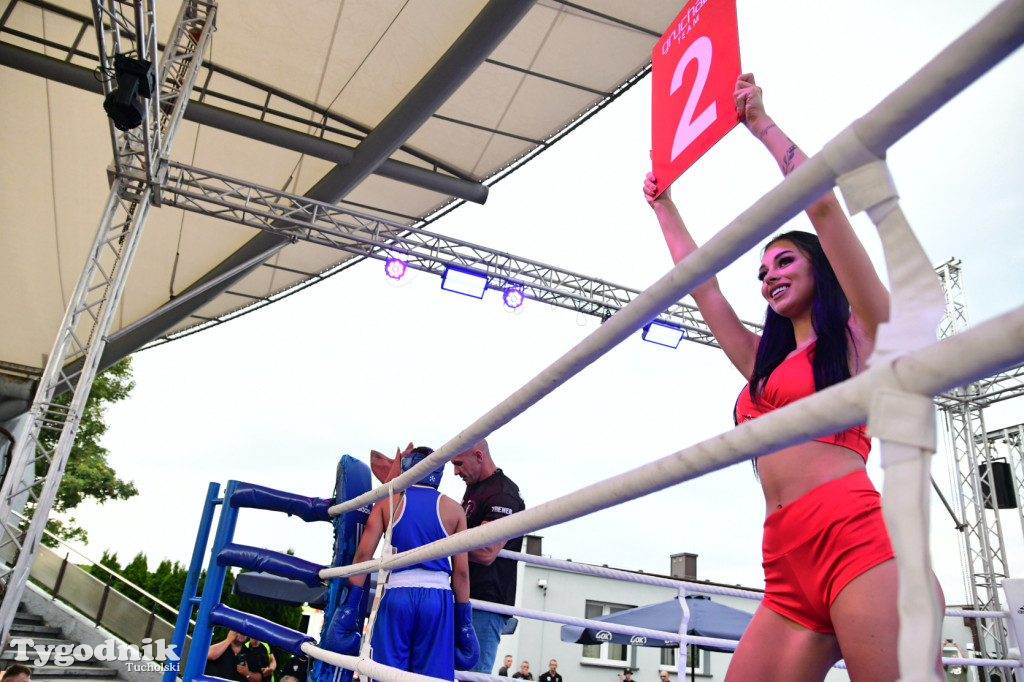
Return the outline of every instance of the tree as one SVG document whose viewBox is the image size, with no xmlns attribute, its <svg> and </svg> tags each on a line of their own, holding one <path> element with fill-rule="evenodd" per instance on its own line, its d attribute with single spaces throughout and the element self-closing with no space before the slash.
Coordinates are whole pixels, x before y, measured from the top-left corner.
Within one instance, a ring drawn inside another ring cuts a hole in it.
<svg viewBox="0 0 1024 682">
<path fill-rule="evenodd" d="M 133 482 L 120 479 L 108 462 L 109 451 L 99 444 L 108 427 L 104 420 L 107 407 L 128 397 L 135 384 L 132 378 L 131 359 L 126 357 L 95 377 L 69 457 L 46 526 L 47 531 L 65 540 L 76 539 L 86 543 L 88 537 L 87 532 L 77 524 L 74 518 L 66 515 L 84 501 L 89 498 L 101 504 L 111 500 L 127 500 L 139 493 Z M 39 436 L 41 445 L 48 449 L 56 448 L 59 433 L 43 429 Z M 43 458 L 36 462 L 36 476 L 45 476 L 49 465 Z M 71 393 L 66 393 L 53 400 L 58 404 L 69 405 Z M 26 508 L 26 515 L 31 517 L 35 504 L 30 501 Z M 43 543 L 52 547 L 57 544 L 44 534 Z"/>
</svg>

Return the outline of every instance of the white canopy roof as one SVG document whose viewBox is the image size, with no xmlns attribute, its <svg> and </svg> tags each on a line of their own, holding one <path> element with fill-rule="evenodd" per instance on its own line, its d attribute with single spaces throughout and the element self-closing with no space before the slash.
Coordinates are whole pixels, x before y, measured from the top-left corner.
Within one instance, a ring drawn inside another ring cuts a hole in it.
<svg viewBox="0 0 1024 682">
<path fill-rule="evenodd" d="M 225 2 L 219 7 L 216 30 L 170 158 L 174 161 L 298 195 L 304 194 L 410 226 L 423 227 L 464 199 L 483 200 L 488 185 L 559 137 L 648 70 L 652 45 L 682 7 L 678 1 L 444 0 L 276 0 L 272 2 Z M 31 375 L 43 366 L 81 271 L 110 190 L 106 171 L 112 157 L 107 118 L 101 105 L 96 39 L 89 4 L 80 0 L 14 0 L 0 21 L 0 238 L 6 247 L 0 275 L 0 316 L 7 330 L 0 341 L 0 371 Z M 222 270 L 247 259 L 281 238 L 233 223 L 163 205 L 151 211 L 110 338 L 104 365 L 151 341 L 260 305 L 336 270 L 353 256 L 343 251 L 302 242 L 291 244 L 216 294 L 171 315 L 163 306 Z M 366 161 L 375 171 L 349 188 L 325 175 L 353 158 L 371 156 L 363 142 L 371 135 L 400 147 L 386 159 Z M 163 41 L 180 6 L 164 1 L 157 10 L 158 37 Z M 445 232 L 442 220 L 429 229 Z"/>
</svg>

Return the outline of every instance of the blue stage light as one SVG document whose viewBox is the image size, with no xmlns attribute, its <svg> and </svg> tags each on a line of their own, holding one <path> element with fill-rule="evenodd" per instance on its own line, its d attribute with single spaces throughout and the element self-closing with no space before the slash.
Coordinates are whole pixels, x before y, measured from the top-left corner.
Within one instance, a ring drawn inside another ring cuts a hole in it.
<svg viewBox="0 0 1024 682">
<path fill-rule="evenodd" d="M 643 339 L 649 342 L 673 348 L 677 348 L 682 339 L 685 337 L 685 331 L 677 327 L 658 321 L 653 321 L 643 328 Z"/>
<path fill-rule="evenodd" d="M 465 270 L 448 266 L 445 271 L 442 281 L 441 289 L 481 299 L 486 291 L 488 280 L 487 276 L 469 270 Z"/>
</svg>

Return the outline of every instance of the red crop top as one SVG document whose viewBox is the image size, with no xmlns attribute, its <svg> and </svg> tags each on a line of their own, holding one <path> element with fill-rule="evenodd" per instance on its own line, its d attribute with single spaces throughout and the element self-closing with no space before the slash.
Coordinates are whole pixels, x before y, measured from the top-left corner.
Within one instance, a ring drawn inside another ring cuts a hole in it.
<svg viewBox="0 0 1024 682">
<path fill-rule="evenodd" d="M 811 354 L 815 344 L 811 343 L 807 348 L 789 357 L 779 364 L 766 381 L 762 392 L 755 401 L 751 400 L 748 383 L 740 394 L 735 407 L 736 423 L 741 423 L 765 414 L 814 393 L 815 389 L 811 358 Z M 837 445 L 856 451 L 866 462 L 871 446 L 870 439 L 866 434 L 866 425 L 860 425 L 839 433 L 814 439 L 823 442 Z"/>
</svg>

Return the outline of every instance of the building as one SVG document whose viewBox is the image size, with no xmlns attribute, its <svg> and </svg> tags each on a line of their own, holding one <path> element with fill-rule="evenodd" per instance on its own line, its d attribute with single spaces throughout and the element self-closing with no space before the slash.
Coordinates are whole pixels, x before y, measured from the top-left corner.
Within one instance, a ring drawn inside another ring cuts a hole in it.
<svg viewBox="0 0 1024 682">
<path fill-rule="evenodd" d="M 656 682 L 660 669 L 669 670 L 671 680 L 691 679 L 691 668 L 685 660 L 681 668 L 676 658 L 678 650 L 613 644 L 583 645 L 560 641 L 561 623 L 519 617 L 515 633 L 503 636 L 496 658 L 494 672 L 499 668 L 506 653 L 514 657 L 511 671 L 517 671 L 522 660 L 528 661 L 535 679 L 547 670 L 550 659 L 558 660 L 558 669 L 567 682 L 617 682 L 625 667 L 632 668 L 634 682 Z M 613 578 L 582 574 L 566 569 L 541 566 L 519 562 L 516 607 L 581 618 L 590 618 L 626 609 L 668 600 L 677 596 L 677 591 L 670 587 L 629 582 Z M 690 580 L 712 587 L 722 587 L 749 593 L 751 597 L 712 594 L 712 600 L 727 606 L 751 612 L 757 608 L 762 590 L 697 580 L 697 555 L 684 553 L 670 556 L 670 574 L 658 577 Z M 693 679 L 716 682 L 724 679 L 732 653 L 692 650 Z M 954 639 L 970 654 L 971 637 L 961 618 L 946 618 L 942 637 Z M 526 536 L 525 553 L 541 556 L 541 537 Z M 844 669 L 833 669 L 826 678 L 830 682 L 850 679 Z"/>
</svg>

